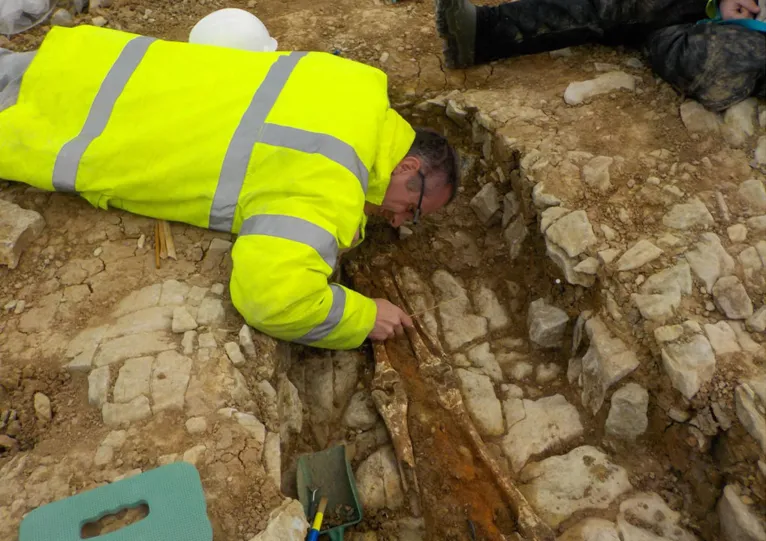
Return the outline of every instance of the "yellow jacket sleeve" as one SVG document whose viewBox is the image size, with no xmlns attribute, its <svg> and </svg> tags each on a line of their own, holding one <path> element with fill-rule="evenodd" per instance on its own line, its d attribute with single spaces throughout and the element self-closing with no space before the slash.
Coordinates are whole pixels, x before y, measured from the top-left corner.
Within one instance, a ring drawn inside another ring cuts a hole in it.
<svg viewBox="0 0 766 541">
<path fill-rule="evenodd" d="M 361 345 L 373 328 L 377 310 L 373 300 L 338 284 L 328 284 L 328 278 L 333 270 L 314 247 L 302 242 L 268 234 L 239 235 L 232 250 L 233 267 L 230 288 L 233 303 L 249 324 L 262 332 L 280 339 L 328 349 L 352 349 Z"/>
</svg>

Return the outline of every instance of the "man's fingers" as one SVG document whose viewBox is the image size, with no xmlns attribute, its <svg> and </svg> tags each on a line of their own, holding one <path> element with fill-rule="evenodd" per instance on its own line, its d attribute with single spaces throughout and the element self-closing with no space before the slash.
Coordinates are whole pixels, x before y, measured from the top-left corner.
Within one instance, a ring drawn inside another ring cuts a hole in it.
<svg viewBox="0 0 766 541">
<path fill-rule="evenodd" d="M 402 314 L 401 322 L 405 327 L 409 327 L 410 328 L 414 326 L 413 321 L 411 317 L 405 313 Z"/>
<path fill-rule="evenodd" d="M 757 14 L 760 12 L 760 8 L 754 0 L 739 0 L 739 5 L 747 10 L 750 14 Z"/>
</svg>

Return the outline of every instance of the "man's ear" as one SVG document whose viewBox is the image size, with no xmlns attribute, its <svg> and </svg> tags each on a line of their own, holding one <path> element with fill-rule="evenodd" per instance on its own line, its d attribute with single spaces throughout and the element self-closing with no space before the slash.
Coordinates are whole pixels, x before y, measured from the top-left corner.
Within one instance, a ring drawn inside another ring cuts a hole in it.
<svg viewBox="0 0 766 541">
<path fill-rule="evenodd" d="M 419 158 L 415 156 L 408 156 L 401 160 L 395 169 L 393 173 L 408 173 L 417 171 L 421 167 L 421 162 Z"/>
</svg>

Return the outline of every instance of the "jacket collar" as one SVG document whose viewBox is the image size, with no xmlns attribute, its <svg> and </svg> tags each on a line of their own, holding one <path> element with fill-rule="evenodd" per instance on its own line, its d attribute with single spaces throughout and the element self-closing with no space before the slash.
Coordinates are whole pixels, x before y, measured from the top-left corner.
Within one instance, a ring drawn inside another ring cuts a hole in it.
<svg viewBox="0 0 766 541">
<path fill-rule="evenodd" d="M 395 110 L 388 108 L 379 139 L 379 143 L 375 160 L 371 171 L 366 200 L 375 205 L 381 204 L 390 183 L 392 172 L 398 164 L 407 154 L 415 138 L 415 130 Z"/>
</svg>

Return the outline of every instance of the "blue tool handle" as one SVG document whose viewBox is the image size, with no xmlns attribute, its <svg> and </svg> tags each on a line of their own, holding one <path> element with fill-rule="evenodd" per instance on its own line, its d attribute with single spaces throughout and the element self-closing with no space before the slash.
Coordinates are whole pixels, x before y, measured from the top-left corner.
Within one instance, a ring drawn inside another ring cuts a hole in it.
<svg viewBox="0 0 766 541">
<path fill-rule="evenodd" d="M 312 529 L 309 533 L 309 534 L 306 541 L 317 541 L 319 536 L 319 531 L 315 529 Z"/>
</svg>

